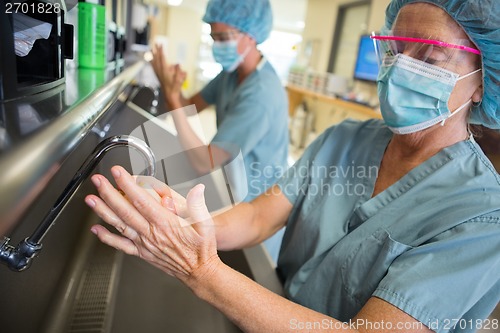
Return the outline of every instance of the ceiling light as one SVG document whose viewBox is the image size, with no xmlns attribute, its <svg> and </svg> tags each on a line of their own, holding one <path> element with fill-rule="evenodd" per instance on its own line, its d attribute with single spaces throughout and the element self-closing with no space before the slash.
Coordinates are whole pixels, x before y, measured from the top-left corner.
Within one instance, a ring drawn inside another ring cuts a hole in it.
<svg viewBox="0 0 500 333">
<path fill-rule="evenodd" d="M 168 5 L 173 6 L 179 6 L 182 2 L 182 0 L 169 0 L 167 1 Z"/>
</svg>

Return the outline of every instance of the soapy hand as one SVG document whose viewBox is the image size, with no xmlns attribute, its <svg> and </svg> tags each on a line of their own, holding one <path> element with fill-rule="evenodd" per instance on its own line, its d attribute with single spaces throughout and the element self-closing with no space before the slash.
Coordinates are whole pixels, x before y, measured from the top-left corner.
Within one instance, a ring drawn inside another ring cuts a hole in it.
<svg viewBox="0 0 500 333">
<path fill-rule="evenodd" d="M 112 168 L 112 173 L 117 185 L 126 196 L 126 198 L 101 175 L 93 175 L 92 180 L 99 192 L 99 196 L 92 195 L 86 196 L 86 203 L 108 224 L 118 230 L 121 235 L 113 234 L 103 226 L 97 225 L 92 226 L 91 231 L 96 234 L 102 242 L 128 254 L 138 256 L 169 274 L 176 277 L 187 284 L 192 281 L 211 272 L 221 263 L 217 254 L 215 232 L 213 222 L 204 201 L 204 185 L 198 185 L 189 192 L 185 200 L 166 185 L 151 177 L 133 177 L 122 168 L 116 166 Z M 157 198 L 151 196 L 150 191 L 156 192 Z M 189 215 L 189 221 L 181 217 Z"/>
<path fill-rule="evenodd" d="M 181 100 L 181 87 L 187 76 L 186 72 L 182 70 L 178 64 L 174 65 L 168 64 L 164 55 L 162 45 L 157 44 L 153 50 L 153 59 L 151 60 L 151 64 L 159 80 L 165 95 L 170 104 L 174 104 Z"/>
<path fill-rule="evenodd" d="M 186 204 L 186 199 L 181 195 L 172 189 L 164 183 L 153 177 L 149 176 L 131 176 L 134 178 L 137 185 L 142 188 L 164 207 L 168 209 L 173 213 L 183 218 L 189 217 Z M 127 198 L 126 194 L 120 190 L 125 197 Z"/>
</svg>

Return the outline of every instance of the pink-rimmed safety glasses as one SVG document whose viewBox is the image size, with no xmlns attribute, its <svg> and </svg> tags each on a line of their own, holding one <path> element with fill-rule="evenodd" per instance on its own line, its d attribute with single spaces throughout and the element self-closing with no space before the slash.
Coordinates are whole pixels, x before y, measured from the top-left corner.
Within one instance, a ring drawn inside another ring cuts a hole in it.
<svg viewBox="0 0 500 333">
<path fill-rule="evenodd" d="M 473 47 L 469 40 L 458 40 L 451 42 L 446 42 L 431 38 L 427 39 L 401 35 L 392 35 L 391 33 L 384 36 L 372 34 L 371 38 L 374 40 L 376 53 L 379 59 L 379 63 L 382 63 L 383 59 L 388 56 L 394 56 L 401 53 L 416 59 L 444 68 L 453 67 L 460 62 L 465 54 L 470 53 L 480 55 L 480 51 Z"/>
</svg>

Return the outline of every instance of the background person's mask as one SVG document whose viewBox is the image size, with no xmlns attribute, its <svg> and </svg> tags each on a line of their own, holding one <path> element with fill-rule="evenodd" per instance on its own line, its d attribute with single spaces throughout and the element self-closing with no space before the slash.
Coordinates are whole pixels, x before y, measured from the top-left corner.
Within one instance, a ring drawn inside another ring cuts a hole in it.
<svg viewBox="0 0 500 333">
<path fill-rule="evenodd" d="M 237 50 L 238 46 L 239 39 L 235 40 L 221 41 L 216 41 L 213 43 L 212 50 L 215 61 L 222 65 L 224 71 L 231 72 L 235 70 L 244 59 L 251 48 L 247 48 L 244 53 L 240 55 Z"/>
</svg>

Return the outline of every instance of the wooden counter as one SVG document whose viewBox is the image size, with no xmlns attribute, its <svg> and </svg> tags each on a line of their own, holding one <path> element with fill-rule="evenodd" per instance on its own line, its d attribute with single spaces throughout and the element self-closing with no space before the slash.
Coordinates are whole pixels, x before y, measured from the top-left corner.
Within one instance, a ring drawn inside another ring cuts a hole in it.
<svg viewBox="0 0 500 333">
<path fill-rule="evenodd" d="M 351 111 L 361 114 L 365 117 L 374 118 L 382 118 L 381 114 L 370 107 L 357 103 L 348 101 L 338 98 L 322 94 L 308 90 L 302 87 L 292 85 L 288 85 L 286 88 L 288 93 L 289 101 L 289 114 L 291 118 L 294 114 L 296 109 L 302 102 L 304 98 L 308 97 L 322 101 L 339 107 Z"/>
</svg>

